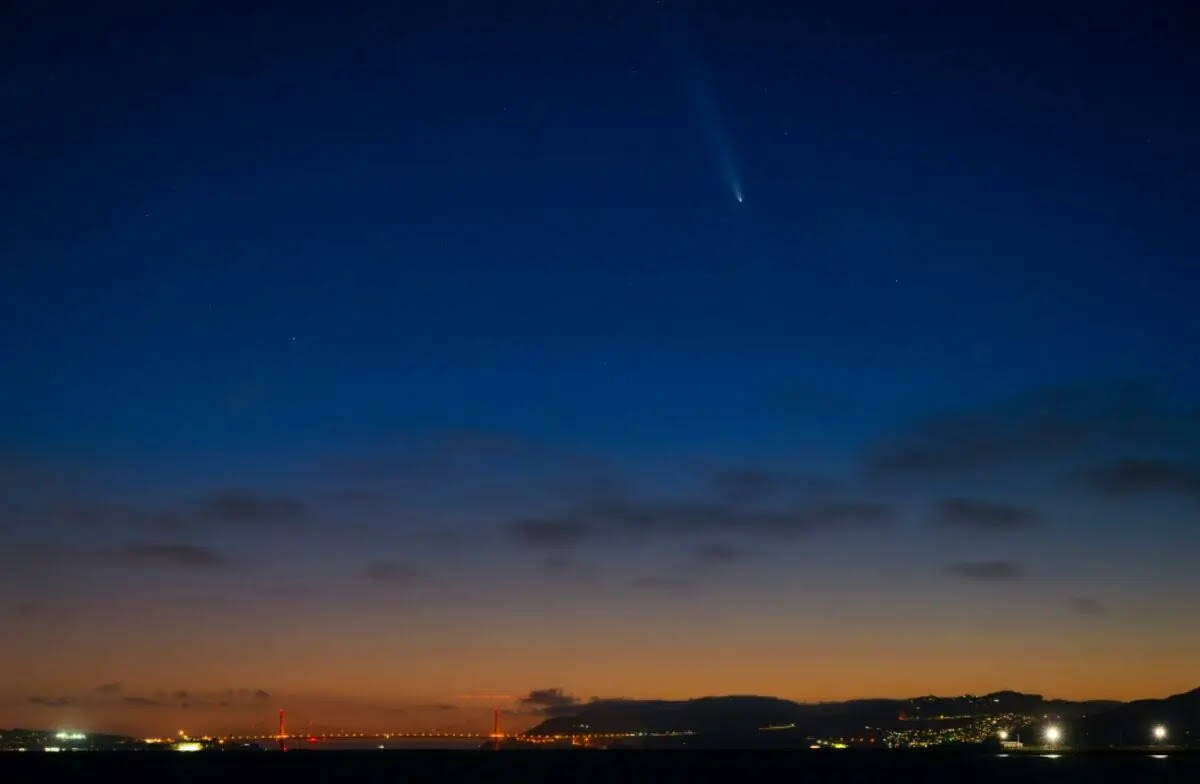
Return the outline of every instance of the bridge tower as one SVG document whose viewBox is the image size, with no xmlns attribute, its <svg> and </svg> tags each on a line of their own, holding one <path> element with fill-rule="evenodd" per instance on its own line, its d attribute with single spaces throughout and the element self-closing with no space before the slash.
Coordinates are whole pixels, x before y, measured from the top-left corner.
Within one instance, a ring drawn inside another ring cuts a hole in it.
<svg viewBox="0 0 1200 784">
<path fill-rule="evenodd" d="M 493 709 L 493 729 L 491 735 L 494 738 L 503 738 L 501 716 L 501 712 L 498 707 Z"/>
</svg>

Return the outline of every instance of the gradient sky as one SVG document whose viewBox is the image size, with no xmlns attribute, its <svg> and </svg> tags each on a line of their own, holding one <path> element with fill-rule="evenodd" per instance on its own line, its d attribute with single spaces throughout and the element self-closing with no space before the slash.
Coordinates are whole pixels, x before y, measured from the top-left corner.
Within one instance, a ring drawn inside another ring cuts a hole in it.
<svg viewBox="0 0 1200 784">
<path fill-rule="evenodd" d="M 532 724 L 549 687 L 576 697 L 676 697 L 749 692 L 806 700 L 1018 689 L 1071 698 L 1160 696 L 1199 686 L 1200 384 L 1196 210 L 1200 165 L 1196 22 L 1184 3 L 1106 2 L 1046 5 L 802 3 L 462 3 L 419 11 L 414 3 L 293 8 L 15 2 L 0 17 L 0 295 L 0 624 L 0 726 L 79 726 L 140 732 L 266 728 L 282 706 L 303 726 L 488 728 L 493 703 Z"/>
</svg>

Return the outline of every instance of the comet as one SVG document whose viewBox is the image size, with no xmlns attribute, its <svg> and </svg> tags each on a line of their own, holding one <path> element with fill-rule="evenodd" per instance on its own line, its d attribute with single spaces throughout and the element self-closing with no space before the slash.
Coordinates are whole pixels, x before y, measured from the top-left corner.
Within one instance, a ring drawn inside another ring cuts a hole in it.
<svg viewBox="0 0 1200 784">
<path fill-rule="evenodd" d="M 693 82 L 693 95 L 698 112 L 712 148 L 715 154 L 720 171 L 737 203 L 744 203 L 744 193 L 742 189 L 738 168 L 732 148 L 728 140 L 716 105 L 702 80 L 698 78 Z"/>
<path fill-rule="evenodd" d="M 666 26 L 667 42 L 675 57 L 685 82 L 690 84 L 692 102 L 716 160 L 718 171 L 728 187 L 735 201 L 739 204 L 744 202 L 745 196 L 735 154 L 726 134 L 717 105 L 711 94 L 698 59 L 689 54 L 687 41 L 688 35 L 686 22 L 681 18 L 669 18 Z"/>
</svg>

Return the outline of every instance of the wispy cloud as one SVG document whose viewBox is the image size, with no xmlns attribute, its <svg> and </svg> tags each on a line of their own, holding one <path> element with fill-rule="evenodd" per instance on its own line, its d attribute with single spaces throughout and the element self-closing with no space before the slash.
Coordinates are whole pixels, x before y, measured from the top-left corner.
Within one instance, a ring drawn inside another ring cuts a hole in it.
<svg viewBox="0 0 1200 784">
<path fill-rule="evenodd" d="M 546 574 L 552 577 L 580 581 L 590 581 L 596 578 L 598 572 L 592 566 L 569 555 L 550 554 L 541 563 L 541 570 Z"/>
<path fill-rule="evenodd" d="M 534 548 L 561 548 L 570 547 L 583 541 L 589 534 L 589 526 L 577 521 L 562 519 L 525 519 L 511 522 L 507 526 L 508 533 L 522 544 Z"/>
<path fill-rule="evenodd" d="M 786 537 L 826 531 L 848 530 L 879 526 L 894 519 L 894 510 L 887 505 L 870 502 L 835 502 L 816 504 L 798 504 L 775 508 L 763 508 L 701 500 L 650 501 L 622 498 L 592 500 L 575 507 L 561 517 L 517 520 L 506 525 L 506 529 L 519 543 L 536 548 L 569 547 L 594 538 L 615 543 L 636 543 L 656 536 L 717 534 Z"/>
<path fill-rule="evenodd" d="M 214 522 L 242 526 L 273 526 L 294 524 L 306 515 L 306 506 L 299 501 L 285 497 L 265 496 L 247 489 L 231 489 L 215 493 L 203 499 L 199 506 L 199 517 Z"/>
<path fill-rule="evenodd" d="M 750 557 L 750 552 L 744 549 L 726 543 L 716 542 L 701 544 L 693 551 L 693 560 L 695 564 L 702 566 L 718 566 L 743 561 Z"/>
<path fill-rule="evenodd" d="M 629 585 L 640 590 L 678 594 L 690 592 L 694 588 L 694 584 L 690 580 L 662 575 L 647 575 L 634 578 Z"/>
<path fill-rule="evenodd" d="M 947 572 L 956 577 L 969 580 L 988 581 L 1010 581 L 1020 579 L 1023 573 L 1022 569 L 1014 562 L 1002 560 L 993 560 L 989 561 L 962 562 L 951 564 L 945 568 Z"/>
<path fill-rule="evenodd" d="M 211 548 L 188 544 L 134 544 L 126 547 L 116 553 L 117 560 L 124 564 L 134 566 L 150 566 L 173 567 L 189 569 L 211 569 L 223 566 L 228 563 L 226 558 Z"/>
<path fill-rule="evenodd" d="M 967 530 L 980 531 L 1002 531 L 1017 530 L 1031 527 L 1039 522 L 1039 515 L 1031 509 L 1004 503 L 964 498 L 953 498 L 940 501 L 935 510 L 935 522 L 945 526 Z"/>
<path fill-rule="evenodd" d="M 1200 467 L 1187 463 L 1156 459 L 1123 459 L 1091 470 L 1087 474 L 1087 482 L 1094 491 L 1110 495 L 1126 495 L 1144 493 L 1174 493 L 1200 496 Z"/>
<path fill-rule="evenodd" d="M 411 565 L 394 561 L 378 561 L 368 564 L 363 570 L 362 575 L 367 579 L 375 582 L 397 584 L 409 584 L 418 578 L 420 573 L 418 569 Z"/>
<path fill-rule="evenodd" d="M 1048 389 L 1000 405 L 973 410 L 945 412 L 916 423 L 874 447 L 866 459 L 867 474 L 876 478 L 905 478 L 960 474 L 986 467 L 1053 458 L 1067 454 L 1083 452 L 1104 443 L 1125 443 L 1160 439 L 1183 428 L 1195 430 L 1195 414 L 1173 411 L 1148 390 L 1127 384 L 1092 384 Z"/>
</svg>

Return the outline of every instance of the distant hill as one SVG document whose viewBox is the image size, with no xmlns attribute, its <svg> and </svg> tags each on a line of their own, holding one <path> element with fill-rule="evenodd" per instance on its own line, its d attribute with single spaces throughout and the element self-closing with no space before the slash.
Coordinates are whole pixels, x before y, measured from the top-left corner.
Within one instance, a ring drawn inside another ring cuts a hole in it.
<svg viewBox="0 0 1200 784">
<path fill-rule="evenodd" d="M 727 696 L 678 701 L 599 700 L 582 705 L 576 714 L 549 718 L 527 733 L 541 735 L 592 733 L 694 731 L 700 733 L 733 733 L 756 730 L 760 727 L 787 724 L 807 720 L 816 708 L 781 699 L 755 696 Z"/>
<path fill-rule="evenodd" d="M 1082 723 L 1082 733 L 1088 744 L 1097 746 L 1120 745 L 1136 745 L 1154 742 L 1152 734 L 1154 727 L 1161 725 L 1167 730 L 1166 744 L 1191 745 L 1200 744 L 1200 688 L 1163 699 L 1151 699 L 1132 701 L 1089 715 Z"/>
<path fill-rule="evenodd" d="M 579 705 L 572 713 L 548 718 L 526 733 L 536 736 L 630 733 L 691 733 L 687 744 L 721 746 L 806 745 L 809 738 L 851 738 L 861 742 L 882 743 L 900 733 L 932 733 L 933 742 L 982 742 L 1001 726 L 1026 731 L 1026 739 L 1034 739 L 1037 725 L 1051 720 L 1066 723 L 1068 736 L 1075 745 L 1107 745 L 1139 743 L 1148 738 L 1151 726 L 1160 722 L 1172 728 L 1176 742 L 1200 742 L 1200 689 L 1163 700 L 1143 700 L 1135 702 L 1046 700 L 1042 695 L 1009 691 L 948 697 L 931 695 L 906 699 L 869 699 L 822 703 L 800 703 L 771 697 L 747 695 L 708 697 L 679 701 L 597 700 Z"/>
</svg>

